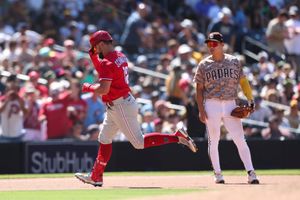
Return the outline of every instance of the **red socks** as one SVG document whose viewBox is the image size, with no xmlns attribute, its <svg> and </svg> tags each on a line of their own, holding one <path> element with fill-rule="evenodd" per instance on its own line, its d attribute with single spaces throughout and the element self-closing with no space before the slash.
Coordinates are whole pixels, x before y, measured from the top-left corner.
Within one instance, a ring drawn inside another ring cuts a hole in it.
<svg viewBox="0 0 300 200">
<path fill-rule="evenodd" d="M 104 144 L 100 143 L 100 144 L 97 157 L 93 167 L 91 176 L 92 180 L 96 181 L 101 179 L 102 181 L 102 176 L 104 171 L 107 164 L 110 159 L 112 151 L 112 144 Z M 171 143 L 176 143 L 179 141 L 177 136 L 173 134 L 150 133 L 149 133 L 144 136 L 144 148 L 152 147 L 154 146 L 158 146 Z"/>
<path fill-rule="evenodd" d="M 149 133 L 144 135 L 144 148 L 152 147 L 154 146 L 158 146 L 171 143 L 177 143 L 179 141 L 177 136 L 176 136 L 173 134 L 169 134 L 153 133 Z"/>
<path fill-rule="evenodd" d="M 104 144 L 100 143 L 100 144 L 97 157 L 95 162 L 93 168 L 91 176 L 92 180 L 96 181 L 101 177 L 102 179 L 102 175 L 108 162 L 110 159 L 112 151 L 112 144 Z"/>
</svg>

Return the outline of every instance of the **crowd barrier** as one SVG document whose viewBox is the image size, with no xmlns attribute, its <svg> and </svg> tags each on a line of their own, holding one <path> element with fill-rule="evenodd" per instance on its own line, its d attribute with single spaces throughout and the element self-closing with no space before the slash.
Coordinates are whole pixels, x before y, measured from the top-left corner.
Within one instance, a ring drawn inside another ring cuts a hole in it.
<svg viewBox="0 0 300 200">
<path fill-rule="evenodd" d="M 98 150 L 98 142 L 83 142 L 67 140 L 55 140 L 51 141 L 41 142 L 0 143 L 0 153 L 2 160 L 0 163 L 0 174 L 29 173 L 60 173 L 87 172 L 91 169 Z M 127 142 L 113 142 L 113 151 L 111 159 L 107 167 L 107 171 L 177 171 L 200 170 L 211 170 L 211 166 L 207 152 L 207 140 L 195 142 L 199 148 L 198 153 L 193 153 L 188 149 L 177 144 L 173 144 L 141 150 L 136 150 Z M 286 140 L 282 141 L 278 140 L 249 140 L 248 144 L 251 150 L 254 166 L 258 169 L 295 169 L 300 168 L 300 161 L 299 157 L 300 147 L 300 140 Z M 232 141 L 220 141 L 219 149 L 221 165 L 223 169 L 243 169 L 243 165 L 240 159 L 236 148 Z"/>
</svg>

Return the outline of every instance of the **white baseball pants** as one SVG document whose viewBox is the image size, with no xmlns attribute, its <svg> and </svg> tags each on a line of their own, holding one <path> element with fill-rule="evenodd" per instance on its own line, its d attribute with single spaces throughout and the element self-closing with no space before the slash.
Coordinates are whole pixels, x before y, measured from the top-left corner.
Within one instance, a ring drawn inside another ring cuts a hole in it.
<svg viewBox="0 0 300 200">
<path fill-rule="evenodd" d="M 107 108 L 106 115 L 103 122 L 103 126 L 98 137 L 98 141 L 103 144 L 110 144 L 115 136 L 119 129 L 123 133 L 133 146 L 137 149 L 144 149 L 144 138 L 140 126 L 137 119 L 138 111 L 138 105 L 135 100 L 135 99 L 131 94 L 127 98 L 123 99 L 123 97 L 113 101 L 113 106 Z"/>
<path fill-rule="evenodd" d="M 206 123 L 208 134 L 208 153 L 210 157 L 212 163 L 213 169 L 216 174 L 221 172 L 219 157 L 218 147 L 220 136 L 221 121 L 223 120 L 224 125 L 226 129 L 229 133 L 234 142 L 237 147 L 239 155 L 244 165 L 246 171 L 253 170 L 253 168 L 250 151 L 247 144 L 245 140 L 244 133 L 242 125 L 241 120 L 230 115 L 231 111 L 237 106 L 234 100 L 225 100 L 211 99 L 207 99 L 205 103 L 205 108 L 208 118 Z"/>
</svg>

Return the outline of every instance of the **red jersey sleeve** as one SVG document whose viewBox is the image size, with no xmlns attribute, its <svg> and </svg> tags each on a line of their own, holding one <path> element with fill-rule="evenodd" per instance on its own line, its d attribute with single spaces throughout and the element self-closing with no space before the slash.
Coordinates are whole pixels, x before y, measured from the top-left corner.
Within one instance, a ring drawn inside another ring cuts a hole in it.
<svg viewBox="0 0 300 200">
<path fill-rule="evenodd" d="M 98 65 L 100 66 L 96 68 L 96 69 L 98 73 L 99 81 L 104 80 L 112 81 L 113 80 L 114 70 L 114 63 L 113 63 L 108 60 L 104 59 L 103 61 L 102 59 L 101 65 Z"/>
</svg>

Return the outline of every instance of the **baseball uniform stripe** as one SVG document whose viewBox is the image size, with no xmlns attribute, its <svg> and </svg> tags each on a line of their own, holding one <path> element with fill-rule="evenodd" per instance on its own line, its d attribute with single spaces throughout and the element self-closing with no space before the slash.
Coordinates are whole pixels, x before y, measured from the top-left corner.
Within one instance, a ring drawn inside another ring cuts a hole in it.
<svg viewBox="0 0 300 200">
<path fill-rule="evenodd" d="M 122 104 L 119 104 L 118 107 L 120 111 L 124 121 L 127 129 L 128 129 L 128 131 L 134 140 L 134 141 L 137 145 L 139 143 L 136 137 L 135 136 L 135 135 L 132 131 L 132 130 L 129 125 L 127 118 L 125 115 L 125 113 L 123 109 Z"/>
</svg>

